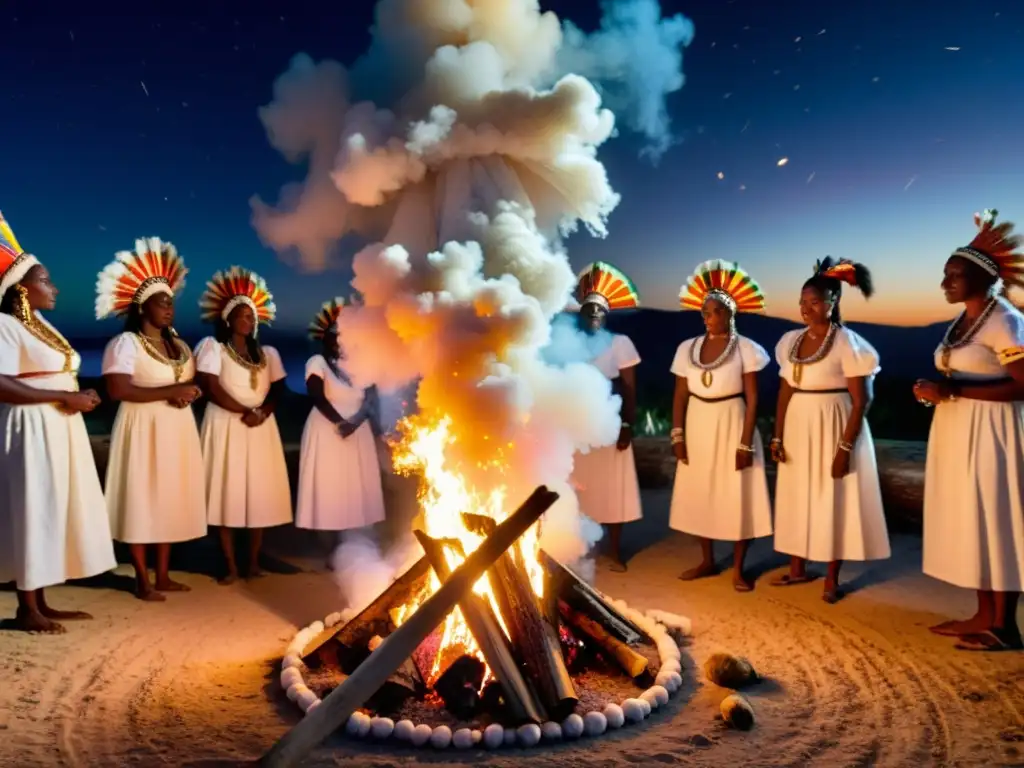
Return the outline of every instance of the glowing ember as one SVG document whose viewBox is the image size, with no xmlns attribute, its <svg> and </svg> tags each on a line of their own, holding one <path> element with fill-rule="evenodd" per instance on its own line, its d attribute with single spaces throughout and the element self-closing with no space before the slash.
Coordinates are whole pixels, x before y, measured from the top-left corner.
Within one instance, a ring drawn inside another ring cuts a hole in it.
<svg viewBox="0 0 1024 768">
<path fill-rule="evenodd" d="M 465 475 L 450 463 L 448 451 L 456 443 L 449 416 L 433 419 L 422 415 L 405 419 L 399 425 L 400 439 L 394 447 L 393 463 L 396 471 L 404 475 L 420 474 L 419 501 L 422 521 L 419 527 L 431 538 L 457 540 L 466 556 L 475 551 L 485 538 L 466 528 L 462 518 L 463 512 L 484 516 L 501 523 L 512 510 L 506 509 L 507 493 L 503 484 L 484 492 L 471 486 Z M 456 609 L 447 616 L 442 631 L 442 637 L 429 674 L 431 684 L 444 672 L 442 665 L 456 649 L 486 662 L 460 611 Z M 539 559 L 539 524 L 534 524 L 509 552 L 527 572 L 534 593 L 540 598 L 543 594 L 544 578 Z M 441 585 L 437 576 L 432 572 L 428 589 L 395 612 L 393 619 L 398 626 Z M 474 593 L 488 600 L 504 633 L 510 636 L 486 574 L 474 586 Z M 445 553 L 450 569 L 455 570 L 463 560 L 463 555 L 448 546 Z M 487 667 L 485 680 L 491 680 L 491 670 Z"/>
</svg>

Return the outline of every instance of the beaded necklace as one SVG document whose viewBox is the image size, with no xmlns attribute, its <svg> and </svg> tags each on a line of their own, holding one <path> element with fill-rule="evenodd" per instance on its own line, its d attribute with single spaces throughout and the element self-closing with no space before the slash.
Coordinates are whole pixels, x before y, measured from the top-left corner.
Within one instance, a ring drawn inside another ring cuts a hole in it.
<svg viewBox="0 0 1024 768">
<path fill-rule="evenodd" d="M 690 363 L 701 371 L 701 383 L 709 389 L 713 382 L 713 371 L 723 365 L 732 355 L 738 345 L 738 334 L 734 331 L 730 331 L 728 341 L 722 353 L 714 360 L 709 363 L 700 362 L 700 352 L 708 338 L 708 334 L 695 341 L 690 348 Z"/>
<path fill-rule="evenodd" d="M 973 340 L 995 308 L 998 303 L 997 299 L 992 297 L 979 315 L 963 335 L 955 341 L 950 341 L 953 335 L 965 317 L 966 310 L 962 311 L 947 329 L 941 343 L 940 369 L 944 376 L 951 377 L 950 357 L 953 350 L 967 346 Z"/>
<path fill-rule="evenodd" d="M 258 387 L 259 375 L 267 366 L 267 357 L 260 349 L 259 356 L 259 360 L 254 362 L 242 357 L 230 342 L 225 342 L 223 345 L 232 360 L 241 367 L 249 371 L 251 388 L 255 391 Z"/>
<path fill-rule="evenodd" d="M 809 327 L 798 335 L 790 349 L 788 358 L 793 367 L 793 381 L 797 385 L 801 384 L 803 368 L 808 365 L 816 364 L 826 357 L 831 350 L 839 326 L 831 323 L 830 327 L 823 341 L 815 352 L 805 358 L 798 358 L 798 351 L 804 339 L 810 331 Z"/>
<path fill-rule="evenodd" d="M 143 333 L 136 332 L 135 334 L 144 349 L 150 357 L 159 362 L 172 368 L 175 384 L 180 382 L 185 367 L 191 358 L 191 353 L 186 344 L 179 344 L 176 336 L 173 340 L 179 351 L 178 359 L 170 359 L 163 348 L 164 344 L 157 345 Z"/>
<path fill-rule="evenodd" d="M 38 319 L 30 312 L 17 312 L 15 317 L 32 336 L 48 347 L 64 356 L 64 362 L 61 373 L 74 373 L 73 366 L 73 359 L 75 351 L 67 340 L 54 328 Z"/>
</svg>

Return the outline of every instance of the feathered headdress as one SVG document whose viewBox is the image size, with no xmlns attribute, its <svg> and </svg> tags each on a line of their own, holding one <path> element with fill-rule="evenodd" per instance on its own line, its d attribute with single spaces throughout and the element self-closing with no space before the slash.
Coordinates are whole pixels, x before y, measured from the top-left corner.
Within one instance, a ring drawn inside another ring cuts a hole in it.
<svg viewBox="0 0 1024 768">
<path fill-rule="evenodd" d="M 135 251 L 122 251 L 117 253 L 114 260 L 99 275 L 97 283 L 96 318 L 103 319 L 111 315 L 124 316 L 133 304 L 140 305 L 159 292 L 174 296 L 184 287 L 187 270 L 174 245 L 154 237 L 136 239 Z"/>
<path fill-rule="evenodd" d="M 247 305 L 252 311 L 258 323 L 270 324 L 276 318 L 276 305 L 264 279 L 250 270 L 237 266 L 233 266 L 227 270 L 217 272 L 208 282 L 199 302 L 202 320 L 207 322 L 226 321 L 234 309 L 241 305 Z"/>
<path fill-rule="evenodd" d="M 873 293 L 873 283 L 870 271 L 866 266 L 844 259 L 834 260 L 829 255 L 822 260 L 818 260 L 815 265 L 813 280 L 833 280 L 850 285 L 859 289 L 866 298 L 870 298 Z"/>
<path fill-rule="evenodd" d="M 638 292 L 632 281 L 623 273 L 615 267 L 605 262 L 595 262 L 582 270 L 577 277 L 576 298 L 581 305 L 588 302 L 598 303 L 607 310 L 614 310 L 636 308 L 639 304 Z"/>
<path fill-rule="evenodd" d="M 765 298 L 758 283 L 736 263 L 715 259 L 700 264 L 682 287 L 679 295 L 681 307 L 700 311 L 708 299 L 715 299 L 726 305 L 733 312 L 759 312 L 765 309 Z"/>
<path fill-rule="evenodd" d="M 335 324 L 343 306 L 346 301 L 341 297 L 335 297 L 322 305 L 319 311 L 313 321 L 308 327 L 308 331 L 310 338 L 318 341 L 322 341 L 331 326 Z"/>
<path fill-rule="evenodd" d="M 966 259 L 980 267 L 993 276 L 1002 280 L 1004 284 L 1024 287 L 1024 253 L 1019 252 L 1023 240 L 1021 236 L 1013 233 L 1014 226 L 1011 222 L 994 223 L 999 212 L 995 209 L 988 209 L 981 213 L 974 213 L 974 221 L 979 231 L 970 244 L 956 250 L 952 255 Z"/>
<path fill-rule="evenodd" d="M 0 300 L 8 290 L 22 281 L 30 270 L 39 263 L 38 259 L 33 255 L 23 251 L 8 223 L 0 212 Z"/>
</svg>

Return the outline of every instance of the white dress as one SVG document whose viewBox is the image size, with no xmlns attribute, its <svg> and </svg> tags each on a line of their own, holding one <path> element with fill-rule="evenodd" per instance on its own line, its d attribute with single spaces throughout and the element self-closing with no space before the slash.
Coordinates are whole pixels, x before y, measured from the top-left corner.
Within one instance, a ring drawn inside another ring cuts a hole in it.
<svg viewBox="0 0 1024 768">
<path fill-rule="evenodd" d="M 936 406 L 929 436 L 924 499 L 923 573 L 966 589 L 1024 592 L 1024 402 L 990 402 L 960 398 Z M 1009 378 L 998 355 L 1019 359 L 1024 353 L 1024 316 L 1003 299 L 969 343 L 950 352 L 949 363 L 955 381 L 978 382 Z M 935 352 L 936 366 L 940 367 L 941 347 Z"/>
<path fill-rule="evenodd" d="M 837 481 L 830 476 L 832 463 L 853 406 L 847 388 L 847 379 L 876 375 L 880 369 L 878 354 L 864 338 L 844 326 L 837 331 L 831 350 L 820 362 L 803 365 L 800 385 L 796 384 L 789 353 L 801 330 L 786 332 L 775 349 L 781 375 L 794 389 L 786 414 L 783 441 L 787 460 L 778 467 L 775 501 L 775 549 L 780 552 L 818 562 L 838 560 L 862 561 L 889 558 L 890 550 L 873 441 L 867 418 L 851 454 L 850 473 Z"/>
<path fill-rule="evenodd" d="M 179 409 L 164 401 L 143 403 L 120 402 L 112 433 L 105 491 L 111 529 L 115 540 L 130 544 L 176 543 L 201 538 L 207 534 L 207 520 L 203 462 L 195 417 L 191 407 Z M 188 356 L 177 382 L 172 364 L 149 353 L 135 333 L 123 333 L 111 340 L 103 355 L 102 374 L 129 374 L 134 385 L 145 388 L 163 387 L 193 381 L 195 374 L 194 358 L 185 342 L 176 338 L 179 349 Z"/>
<path fill-rule="evenodd" d="M 596 522 L 603 524 L 615 524 L 632 522 L 642 517 L 640 494 L 632 444 L 623 452 L 613 445 L 593 448 L 587 453 L 578 452 L 575 456 L 572 482 L 575 487 L 581 511 Z M 610 380 L 618 379 L 621 370 L 637 366 L 640 362 L 640 357 L 632 341 L 625 335 L 613 334 L 610 346 L 591 362 Z"/>
<path fill-rule="evenodd" d="M 286 524 L 292 521 L 291 494 L 283 447 L 275 416 L 271 415 L 258 427 L 249 427 L 242 423 L 243 415 L 226 411 L 211 401 L 207 404 L 200 435 L 205 469 L 208 525 L 235 528 L 264 528 Z M 287 378 L 279 353 L 272 347 L 261 347 L 267 364 L 255 371 L 255 387 L 251 371 L 233 358 L 225 346 L 212 337 L 206 337 L 196 346 L 195 355 L 197 372 L 217 376 L 225 392 L 243 407 L 256 408 L 264 402 L 272 384 Z"/>
<path fill-rule="evenodd" d="M 51 404 L 22 405 L 0 404 L 0 583 L 15 581 L 19 590 L 30 591 L 107 572 L 117 567 L 103 494 L 82 414 L 66 415 Z M 19 382 L 31 388 L 70 391 L 79 389 L 75 373 L 64 373 L 65 356 L 36 338 L 19 321 L 7 314 L 0 314 L 0 375 L 18 378 Z M 76 353 L 71 360 L 75 372 L 81 361 Z M 37 319 L 44 324 L 46 320 L 37 314 Z"/>
<path fill-rule="evenodd" d="M 684 341 L 678 348 L 670 371 L 675 375 L 686 379 L 690 394 L 686 416 L 685 433 L 689 464 L 677 462 L 670 516 L 670 528 L 701 537 L 715 540 L 736 541 L 767 536 L 772 534 L 772 516 L 766 476 L 763 442 L 756 428 L 752 440 L 754 450 L 752 466 L 738 473 L 735 467 L 736 453 L 741 440 L 747 406 L 743 396 L 743 374 L 762 371 L 770 361 L 768 353 L 758 344 L 740 335 L 730 358 L 711 372 L 711 385 L 706 387 L 702 381 L 703 371 L 691 363 L 691 352 L 698 361 L 702 337 Z"/>
<path fill-rule="evenodd" d="M 385 519 L 385 513 L 380 463 L 375 440 L 369 421 L 365 421 L 348 438 L 342 438 L 336 427 L 314 406 L 307 419 L 302 438 L 296 520 L 296 527 L 315 530 L 340 531 L 372 525 Z M 306 362 L 306 378 L 317 377 L 323 381 L 325 397 L 343 419 L 354 417 L 363 405 L 364 393 L 338 377 L 322 355 L 316 355 Z"/>
</svg>

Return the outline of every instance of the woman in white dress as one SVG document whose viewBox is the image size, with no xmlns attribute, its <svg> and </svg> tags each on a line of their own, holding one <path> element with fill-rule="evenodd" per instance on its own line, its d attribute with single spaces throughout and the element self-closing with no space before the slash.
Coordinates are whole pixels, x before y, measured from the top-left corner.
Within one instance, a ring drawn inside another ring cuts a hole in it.
<svg viewBox="0 0 1024 768">
<path fill-rule="evenodd" d="M 815 275 L 804 284 L 799 307 L 806 328 L 785 333 L 775 349 L 781 380 L 771 453 L 778 466 L 775 502 L 775 549 L 791 556 L 789 573 L 772 582 L 776 587 L 810 582 L 806 561 L 829 562 L 822 599 L 831 604 L 840 599 L 839 572 L 844 560 L 864 561 L 889 558 L 890 550 L 873 442 L 866 416 L 872 399 L 873 379 L 880 369 L 878 354 L 864 338 L 842 325 L 839 306 L 843 281 L 858 288 L 866 296 L 873 294 L 869 271 L 861 264 L 827 258 L 817 266 Z"/>
<path fill-rule="evenodd" d="M 105 490 L 113 538 L 129 545 L 136 576 L 136 596 L 147 601 L 164 601 L 163 592 L 189 591 L 187 586 L 169 578 L 170 544 L 202 538 L 207 531 L 203 468 L 198 431 L 191 405 L 201 394 L 194 382 L 195 363 L 188 345 L 173 331 L 174 295 L 182 289 L 187 271 L 174 246 L 155 238 L 137 239 L 135 251 L 120 252 L 98 277 L 96 311 L 98 320 L 112 315 L 124 317 L 125 331 L 111 340 L 104 353 L 102 369 L 109 396 L 120 403 L 112 432 Z M 147 545 L 156 545 L 155 584 L 150 583 L 147 567 Z"/>
<path fill-rule="evenodd" d="M 715 259 L 701 264 L 679 292 L 682 308 L 701 310 L 707 333 L 679 344 L 671 369 L 675 379 L 671 441 L 678 461 L 671 504 L 670 527 L 698 537 L 703 555 L 700 564 L 683 572 L 681 579 L 690 580 L 718 573 L 713 550 L 714 540 L 735 542 L 733 586 L 739 592 L 750 592 L 754 586 L 743 570 L 751 539 L 772 535 L 772 522 L 762 439 L 756 428 L 758 397 L 758 375 L 771 361 L 763 347 L 736 332 L 735 313 L 763 311 L 765 299 L 757 283 L 736 264 Z"/>
<path fill-rule="evenodd" d="M 239 267 L 234 267 L 214 275 L 200 301 L 203 320 L 215 324 L 215 336 L 204 338 L 194 350 L 199 382 L 209 400 L 200 433 L 205 466 L 209 526 L 217 526 L 227 571 L 220 584 L 234 583 L 239 577 L 233 534 L 239 528 L 249 529 L 248 578 L 260 576 L 259 558 L 264 529 L 292 522 L 291 494 L 283 447 L 274 412 L 287 378 L 277 349 L 260 345 L 257 339 L 259 323 L 271 323 L 277 311 L 264 280 L 259 275 Z"/>
<path fill-rule="evenodd" d="M 581 511 L 596 522 L 603 525 L 609 536 L 607 552 L 612 571 L 625 572 L 627 568 L 621 549 L 622 525 L 642 518 L 640 495 L 632 443 L 636 411 L 636 385 L 635 368 L 640 362 L 640 357 L 632 341 L 625 335 L 607 333 L 605 326 L 608 312 L 638 307 L 638 293 L 629 278 L 611 264 L 597 262 L 585 268 L 578 276 L 576 295 L 580 304 L 579 319 L 581 331 L 599 340 L 607 339 L 591 363 L 612 381 L 613 389 L 622 399 L 620 436 L 614 445 L 591 448 L 588 453 L 576 453 L 572 481 L 575 486 Z"/>
<path fill-rule="evenodd" d="M 960 636 L 959 649 L 993 651 L 1024 649 L 1016 615 L 1024 580 L 1024 315 L 999 294 L 1000 283 L 1024 287 L 1024 253 L 1020 253 L 1021 237 L 1012 234 L 1012 224 L 995 225 L 995 210 L 975 218 L 981 231 L 970 245 L 959 249 L 946 261 L 942 286 L 947 302 L 964 304 L 964 310 L 950 326 L 935 353 L 935 364 L 945 378 L 937 382 L 920 380 L 913 389 L 920 402 L 936 406 L 929 439 L 925 481 L 923 571 L 930 576 L 977 592 L 978 609 L 967 621 L 948 621 L 931 628 L 938 635 Z"/>
<path fill-rule="evenodd" d="M 375 389 L 364 390 L 354 387 L 343 368 L 344 355 L 339 342 L 337 323 L 343 300 L 338 298 L 324 305 L 309 329 L 311 337 L 322 345 L 322 351 L 308 360 L 306 366 L 306 387 L 314 406 L 307 419 L 302 437 L 295 527 L 320 531 L 338 532 L 371 526 L 385 519 L 385 511 L 380 462 L 375 438 L 380 434 Z"/>
<path fill-rule="evenodd" d="M 59 332 L 40 313 L 54 308 L 57 291 L 46 268 L 32 255 L 23 251 L 0 213 L 0 480 L 0 582 L 16 582 L 18 606 L 14 626 L 28 632 L 63 633 L 62 620 L 91 619 L 88 613 L 52 609 L 46 601 L 43 589 L 73 579 L 88 578 L 117 567 L 101 488 L 82 413 L 91 411 L 101 402 L 95 390 L 78 391 L 79 356 Z"/>
</svg>

